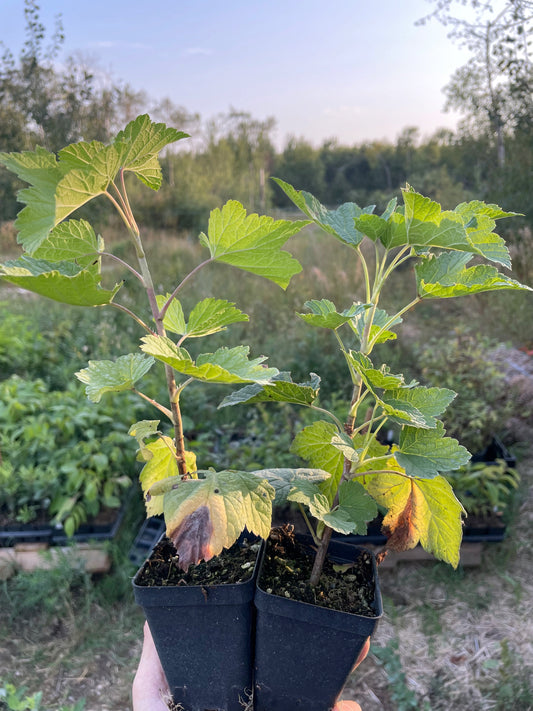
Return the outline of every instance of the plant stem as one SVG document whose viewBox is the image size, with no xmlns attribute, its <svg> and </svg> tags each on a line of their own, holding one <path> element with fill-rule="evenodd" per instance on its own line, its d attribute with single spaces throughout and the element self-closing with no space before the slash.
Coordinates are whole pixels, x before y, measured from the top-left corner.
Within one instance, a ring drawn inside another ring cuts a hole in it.
<svg viewBox="0 0 533 711">
<path fill-rule="evenodd" d="M 340 433 L 344 429 L 342 424 L 338 418 L 331 412 L 325 409 L 315 405 L 309 405 L 310 409 L 312 409 L 316 411 L 321 412 L 325 414 L 331 418 L 337 426 Z"/>
<path fill-rule="evenodd" d="M 326 558 L 327 552 L 332 534 L 333 530 L 330 526 L 325 526 L 322 537 L 318 545 L 309 582 L 313 587 L 318 584 Z M 332 508 L 338 505 L 340 484 L 344 481 L 350 478 L 351 462 L 345 458 L 344 462 L 343 471 L 336 494 L 334 499 Z"/>
<path fill-rule="evenodd" d="M 161 309 L 160 314 L 163 319 L 167 310 L 172 302 L 176 297 L 178 293 L 189 279 L 194 275 L 202 268 L 208 264 L 213 261 L 211 257 L 195 267 L 180 283 L 174 290 L 165 303 Z"/>
<path fill-rule="evenodd" d="M 312 537 L 315 544 L 318 546 L 320 545 L 320 541 L 319 541 L 306 513 L 304 506 L 300 502 L 298 505 L 303 518 Z"/>
<path fill-rule="evenodd" d="M 120 310 L 128 314 L 132 318 L 144 329 L 150 334 L 155 335 L 153 330 L 148 326 L 134 313 L 127 308 L 122 305 L 115 302 L 110 303 L 111 306 Z"/>
<path fill-rule="evenodd" d="M 143 284 L 145 289 L 156 326 L 157 334 L 162 337 L 166 336 L 163 321 L 163 316 L 158 307 L 152 278 L 141 240 L 140 233 L 129 204 L 124 179 L 124 171 L 120 170 L 122 192 L 114 185 L 121 198 L 122 208 L 110 193 L 106 193 L 118 210 L 127 228 L 135 247 Z M 176 384 L 173 370 L 169 365 L 164 364 L 168 392 L 171 409 L 171 420 L 174 426 L 174 441 L 176 449 L 176 457 L 180 476 L 187 477 L 187 467 L 185 459 L 185 447 L 182 418 L 179 403 L 179 391 Z"/>
<path fill-rule="evenodd" d="M 130 265 L 126 262 L 115 255 L 111 253 L 103 251 L 104 252 L 100 252 L 94 253 L 100 256 L 105 256 L 111 258 L 123 266 L 131 272 L 138 280 L 142 282 L 142 276 Z"/>
<path fill-rule="evenodd" d="M 173 415 L 172 411 L 162 405 L 155 400 L 134 388 L 133 392 L 148 402 L 159 410 L 168 417 L 168 418 L 173 423 Z"/>
</svg>

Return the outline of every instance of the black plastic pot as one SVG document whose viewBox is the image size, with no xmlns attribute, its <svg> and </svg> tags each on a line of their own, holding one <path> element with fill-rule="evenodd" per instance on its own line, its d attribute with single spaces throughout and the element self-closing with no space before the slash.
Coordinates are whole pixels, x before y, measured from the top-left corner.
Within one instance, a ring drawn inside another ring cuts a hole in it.
<svg viewBox="0 0 533 711">
<path fill-rule="evenodd" d="M 136 602 L 143 608 L 175 703 L 186 711 L 242 711 L 244 703 L 251 693 L 252 687 L 253 602 L 258 566 L 256 562 L 252 577 L 247 581 L 235 584 L 207 586 L 145 587 L 137 584 L 139 573 L 134 577 L 133 585 Z"/>
<path fill-rule="evenodd" d="M 367 638 L 372 635 L 382 614 L 381 596 L 374 555 L 372 559 L 375 587 L 375 617 L 366 617 L 324 608 L 267 593 L 258 583 L 255 599 L 256 615 L 254 702 L 254 711 L 329 711 L 334 705 Z M 339 562 L 353 562 L 364 550 L 336 541 L 331 541 L 329 551 L 329 557 Z"/>
<path fill-rule="evenodd" d="M 5 526 L 0 526 L 0 548 L 13 546 L 24 543 L 44 543 L 51 544 L 53 536 L 53 526 L 45 524 L 23 524 L 13 523 Z"/>
</svg>

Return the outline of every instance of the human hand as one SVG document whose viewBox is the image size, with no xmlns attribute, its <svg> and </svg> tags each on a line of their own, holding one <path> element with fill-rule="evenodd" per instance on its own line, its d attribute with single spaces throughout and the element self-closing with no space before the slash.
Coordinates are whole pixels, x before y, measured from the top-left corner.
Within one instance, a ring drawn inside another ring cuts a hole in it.
<svg viewBox="0 0 533 711">
<path fill-rule="evenodd" d="M 132 697 L 133 711 L 169 711 L 166 699 L 170 700 L 170 692 L 167 683 L 148 624 L 145 621 L 144 630 L 144 639 L 140 662 L 132 686 Z M 338 701 L 332 711 L 361 711 L 360 705 L 353 701 Z M 365 643 L 355 663 L 354 670 L 364 659 L 368 653 L 370 645 L 370 637 Z"/>
<path fill-rule="evenodd" d="M 164 699 L 170 699 L 170 692 L 155 646 L 148 623 L 144 623 L 144 641 L 139 665 L 132 686 L 132 699 L 133 711 L 168 711 L 169 707 Z"/>
</svg>

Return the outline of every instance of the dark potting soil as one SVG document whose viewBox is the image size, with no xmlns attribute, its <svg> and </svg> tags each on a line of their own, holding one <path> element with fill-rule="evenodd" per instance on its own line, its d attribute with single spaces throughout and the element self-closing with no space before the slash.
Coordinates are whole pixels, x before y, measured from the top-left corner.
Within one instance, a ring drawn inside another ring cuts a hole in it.
<svg viewBox="0 0 533 711">
<path fill-rule="evenodd" d="M 259 585 L 262 590 L 280 596 L 332 609 L 375 618 L 374 597 L 374 575 L 371 555 L 366 551 L 362 552 L 351 567 L 341 572 L 334 569 L 335 564 L 327 558 L 318 586 L 312 587 L 309 583 L 314 558 L 312 549 L 300 543 L 295 537 L 291 526 L 284 526 L 273 530 L 267 544 Z"/>
<path fill-rule="evenodd" d="M 253 543 L 245 542 L 234 545 L 208 561 L 203 561 L 196 565 L 191 565 L 186 573 L 179 566 L 179 557 L 173 544 L 168 538 L 164 537 L 155 547 L 139 573 L 136 583 L 141 586 L 175 586 L 179 585 L 190 586 L 197 585 L 208 586 L 222 584 L 233 584 L 243 582 L 252 576 L 260 545 L 257 541 Z"/>
</svg>

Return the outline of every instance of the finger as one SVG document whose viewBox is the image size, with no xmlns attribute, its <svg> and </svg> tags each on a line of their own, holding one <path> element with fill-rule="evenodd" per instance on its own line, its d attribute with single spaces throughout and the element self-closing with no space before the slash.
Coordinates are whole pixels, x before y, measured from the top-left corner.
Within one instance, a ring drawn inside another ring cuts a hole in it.
<svg viewBox="0 0 533 711">
<path fill-rule="evenodd" d="M 168 686 L 148 624 L 144 624 L 144 640 L 141 657 L 132 687 L 133 707 L 134 711 L 166 711 L 168 707 L 162 698 L 169 693 Z"/>
<path fill-rule="evenodd" d="M 362 711 L 361 707 L 358 703 L 354 701 L 350 701 L 346 700 L 347 701 L 338 701 L 335 706 L 333 711 Z"/>
<path fill-rule="evenodd" d="M 360 652 L 354 665 L 353 670 L 355 670 L 367 656 L 370 648 L 370 637 L 368 637 L 365 642 Z"/>
</svg>

